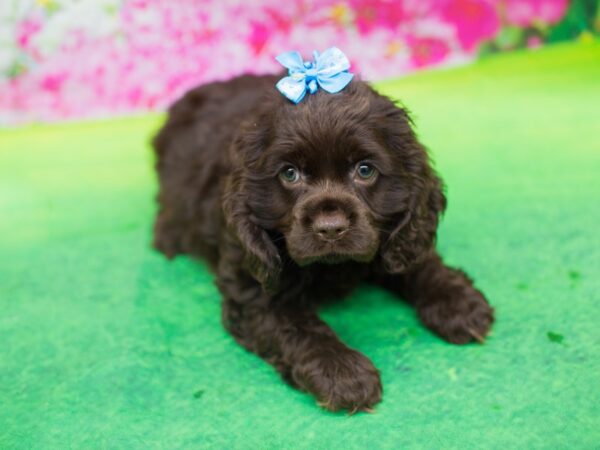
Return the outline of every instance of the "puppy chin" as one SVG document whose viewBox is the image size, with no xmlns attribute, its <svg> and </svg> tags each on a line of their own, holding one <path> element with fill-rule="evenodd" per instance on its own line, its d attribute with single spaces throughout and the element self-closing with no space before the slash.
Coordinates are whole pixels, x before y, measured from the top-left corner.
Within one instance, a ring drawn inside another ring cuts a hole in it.
<svg viewBox="0 0 600 450">
<path fill-rule="evenodd" d="M 373 242 L 373 244 L 364 249 L 355 249 L 353 252 L 348 249 L 336 249 L 335 246 L 325 246 L 325 248 L 316 249 L 298 248 L 292 245 L 288 245 L 288 252 L 290 256 L 298 265 L 302 267 L 317 263 L 332 265 L 340 264 L 349 261 L 365 263 L 371 262 L 374 258 L 377 252 L 378 246 L 378 242 Z"/>
</svg>

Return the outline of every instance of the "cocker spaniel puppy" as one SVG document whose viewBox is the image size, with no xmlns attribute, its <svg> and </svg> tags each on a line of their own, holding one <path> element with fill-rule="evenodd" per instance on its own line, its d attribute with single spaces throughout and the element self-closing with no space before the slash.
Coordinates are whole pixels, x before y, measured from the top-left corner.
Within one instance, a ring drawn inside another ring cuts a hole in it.
<svg viewBox="0 0 600 450">
<path fill-rule="evenodd" d="M 315 396 L 321 406 L 331 410 L 368 410 L 381 400 L 382 388 L 379 372 L 367 357 L 345 345 L 317 314 L 318 305 L 327 298 L 341 298 L 363 281 L 382 285 L 413 305 L 425 326 L 449 342 L 460 344 L 483 340 L 493 321 L 493 310 L 465 273 L 444 265 L 434 246 L 439 217 L 447 205 L 441 182 L 431 166 L 425 148 L 417 140 L 407 112 L 357 78 L 334 95 L 320 90 L 294 105 L 274 89 L 278 76 L 242 76 L 227 82 L 209 84 L 190 91 L 170 108 L 167 121 L 154 140 L 160 184 L 159 210 L 155 226 L 155 246 L 169 258 L 184 253 L 206 259 L 214 271 L 222 297 L 222 324 L 242 346 L 266 359 L 290 384 Z"/>
</svg>

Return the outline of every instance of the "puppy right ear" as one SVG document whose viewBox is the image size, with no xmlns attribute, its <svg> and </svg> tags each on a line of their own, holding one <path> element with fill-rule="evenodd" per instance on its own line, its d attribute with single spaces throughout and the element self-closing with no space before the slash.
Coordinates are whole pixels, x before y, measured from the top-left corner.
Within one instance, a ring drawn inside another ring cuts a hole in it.
<svg viewBox="0 0 600 450">
<path fill-rule="evenodd" d="M 281 257 L 277 248 L 268 235 L 267 231 L 251 220 L 252 214 L 249 204 L 249 197 L 255 189 L 250 189 L 247 174 L 249 159 L 258 154 L 265 144 L 260 137 L 259 132 L 255 130 L 244 130 L 232 145 L 230 156 L 232 167 L 231 173 L 226 177 L 223 192 L 223 208 L 226 224 L 239 241 L 245 252 L 243 266 L 256 280 L 260 282 L 265 292 L 276 292 L 278 288 L 281 268 Z"/>
</svg>

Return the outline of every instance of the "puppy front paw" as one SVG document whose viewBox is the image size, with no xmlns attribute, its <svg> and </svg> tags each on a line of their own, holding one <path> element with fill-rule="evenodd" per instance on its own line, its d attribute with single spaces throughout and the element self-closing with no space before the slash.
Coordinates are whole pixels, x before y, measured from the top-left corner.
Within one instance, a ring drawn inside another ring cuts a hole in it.
<svg viewBox="0 0 600 450">
<path fill-rule="evenodd" d="M 360 411 L 371 411 L 375 404 L 381 401 L 382 387 L 379 373 L 370 360 L 360 353 L 345 347 L 337 346 L 333 348 L 327 348 L 306 356 L 302 361 L 294 366 L 292 376 L 297 385 L 315 396 L 320 406 L 331 411 L 348 410 L 351 414 Z"/>
<path fill-rule="evenodd" d="M 449 296 L 431 301 L 417 307 L 418 314 L 422 322 L 431 330 L 449 342 L 456 344 L 465 344 L 474 340 L 483 343 L 485 337 L 488 333 L 494 320 L 493 311 L 481 292 L 473 288 L 469 288 Z"/>
</svg>

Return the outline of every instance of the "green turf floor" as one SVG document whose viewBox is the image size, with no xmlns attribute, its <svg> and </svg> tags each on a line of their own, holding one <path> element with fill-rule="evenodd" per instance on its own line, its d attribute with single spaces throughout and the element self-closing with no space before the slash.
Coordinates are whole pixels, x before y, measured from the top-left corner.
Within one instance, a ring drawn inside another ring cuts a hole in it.
<svg viewBox="0 0 600 450">
<path fill-rule="evenodd" d="M 453 346 L 439 340 L 421 326 L 410 308 L 376 287 L 363 286 L 350 298 L 322 312 L 344 341 L 367 354 L 382 372 L 385 395 L 375 414 L 332 414 L 319 409 L 312 398 L 285 385 L 271 367 L 240 347 L 221 329 L 218 293 L 205 266 L 182 257 L 170 263 L 150 248 L 156 186 L 147 141 L 161 120 L 159 116 L 84 124 L 34 127 L 0 132 L 0 449 L 116 448 L 319 449 L 383 448 L 590 449 L 600 447 L 600 43 L 563 46 L 496 57 L 465 68 L 428 73 L 380 85 L 383 92 L 402 99 L 413 111 L 421 138 L 430 147 L 448 187 L 449 208 L 440 231 L 439 247 L 449 263 L 466 268 L 497 310 L 497 322 L 486 345 Z"/>
</svg>

